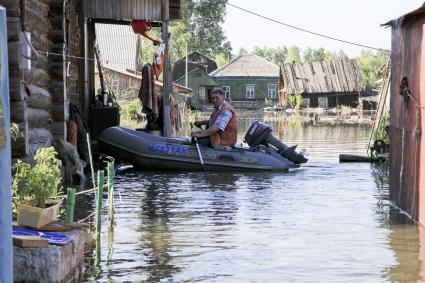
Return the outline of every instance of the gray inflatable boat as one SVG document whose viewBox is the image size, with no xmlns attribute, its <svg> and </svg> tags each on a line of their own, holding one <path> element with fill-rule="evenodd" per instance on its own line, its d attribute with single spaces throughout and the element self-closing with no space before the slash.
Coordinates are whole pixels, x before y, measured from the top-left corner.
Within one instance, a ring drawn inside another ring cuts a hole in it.
<svg viewBox="0 0 425 283">
<path fill-rule="evenodd" d="M 144 170 L 203 171 L 196 146 L 187 138 L 167 138 L 125 128 L 119 127 L 111 127 L 102 131 L 98 137 L 100 151 L 110 155 L 119 160 L 126 161 Z M 294 168 L 307 161 L 303 156 L 295 151 L 295 147 L 289 147 L 274 138 L 271 134 L 271 128 L 267 125 L 257 121 L 250 127 L 244 139 L 251 147 L 233 147 L 211 148 L 199 145 L 206 171 L 285 171 Z"/>
</svg>

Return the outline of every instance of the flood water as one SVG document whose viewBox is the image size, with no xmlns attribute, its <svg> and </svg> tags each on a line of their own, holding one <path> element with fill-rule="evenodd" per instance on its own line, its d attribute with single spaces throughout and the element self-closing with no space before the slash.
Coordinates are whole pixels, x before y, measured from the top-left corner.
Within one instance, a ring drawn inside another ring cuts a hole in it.
<svg viewBox="0 0 425 283">
<path fill-rule="evenodd" d="M 424 232 L 389 206 L 388 189 L 376 184 L 377 170 L 369 164 L 338 164 L 338 155 L 342 153 L 365 154 L 370 128 L 353 126 L 319 127 L 310 126 L 302 127 L 296 123 L 288 123 L 283 117 L 273 115 L 260 118 L 273 126 L 275 135 L 290 145 L 297 144 L 308 152 L 309 162 L 301 168 L 287 173 L 179 173 L 120 171 L 116 179 L 116 198 L 115 229 L 113 235 L 109 235 L 106 223 L 103 228 L 100 251 L 97 262 L 95 250 L 88 255 L 87 281 L 112 282 L 159 282 L 405 282 L 419 282 L 425 280 L 425 255 Z M 254 119 L 239 119 L 240 141 L 247 128 Z M 87 205 L 94 207 L 94 201 Z"/>
</svg>

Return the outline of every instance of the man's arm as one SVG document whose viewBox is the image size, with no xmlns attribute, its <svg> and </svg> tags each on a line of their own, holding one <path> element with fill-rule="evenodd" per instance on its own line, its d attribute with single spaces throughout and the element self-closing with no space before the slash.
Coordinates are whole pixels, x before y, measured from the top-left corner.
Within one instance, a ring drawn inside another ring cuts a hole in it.
<svg viewBox="0 0 425 283">
<path fill-rule="evenodd" d="M 208 125 L 208 120 L 203 120 L 199 121 L 195 121 L 194 124 L 196 127 L 200 127 L 204 125 Z"/>
<path fill-rule="evenodd" d="M 219 131 L 219 129 L 213 125 L 206 129 L 208 130 L 196 132 L 192 133 L 192 136 L 195 137 L 201 138 L 204 137 L 208 137 L 212 135 L 213 135 Z"/>
</svg>

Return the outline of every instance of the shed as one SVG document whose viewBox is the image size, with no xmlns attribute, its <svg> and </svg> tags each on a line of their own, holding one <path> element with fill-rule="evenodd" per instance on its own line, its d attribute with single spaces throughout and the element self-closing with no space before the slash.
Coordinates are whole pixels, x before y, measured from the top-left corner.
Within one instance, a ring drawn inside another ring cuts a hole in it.
<svg viewBox="0 0 425 283">
<path fill-rule="evenodd" d="M 12 154 L 14 158 L 31 159 L 37 149 L 51 145 L 54 138 L 67 139 L 68 106 L 70 102 L 79 106 L 86 118 L 90 120 L 95 94 L 94 79 L 95 67 L 93 50 L 95 38 L 95 23 L 129 24 L 132 19 L 147 19 L 167 30 L 162 34 L 168 34 L 168 20 L 180 18 L 180 0 L 28 0 L 24 1 L 16 0 L 0 1 L 0 4 L 5 6 L 7 12 L 8 46 L 10 91 L 9 95 L 11 103 L 11 120 L 19 125 L 22 136 L 12 143 Z M 168 79 L 169 74 L 168 61 L 163 66 Z M 21 56 L 25 50 L 31 59 Z M 167 79 L 166 90 L 170 84 Z"/>
<path fill-rule="evenodd" d="M 425 142 L 423 128 L 425 121 L 424 111 L 425 107 L 425 50 L 424 46 L 425 34 L 425 2 L 423 6 L 399 18 L 384 24 L 392 28 L 391 76 L 390 125 L 390 198 L 393 203 L 424 225 L 425 221 Z"/>
<path fill-rule="evenodd" d="M 221 83 L 217 80 L 210 76 L 202 69 L 196 68 L 188 73 L 188 88 L 192 89 L 193 93 L 192 98 L 191 105 L 196 108 L 202 108 L 202 105 L 210 104 L 210 93 L 213 89 L 221 87 Z M 175 80 L 175 84 L 181 85 L 185 85 L 185 80 L 186 76 L 185 75 Z"/>
<path fill-rule="evenodd" d="M 247 101 L 257 108 L 262 107 L 266 99 L 274 101 L 278 101 L 279 67 L 263 58 L 253 54 L 246 55 L 239 55 L 228 63 L 209 74 L 222 84 L 223 91 L 225 91 L 226 99 L 231 100 L 234 106 L 245 105 Z"/>
<path fill-rule="evenodd" d="M 360 69 L 355 59 L 347 60 L 332 60 L 308 63 L 289 63 L 281 66 L 281 77 L 283 81 L 280 86 L 281 93 L 292 94 L 299 92 L 303 97 L 303 104 L 308 107 L 322 107 L 326 108 L 340 105 L 344 105 L 354 107 L 358 106 L 360 95 L 364 93 L 365 88 L 362 82 Z"/>
</svg>

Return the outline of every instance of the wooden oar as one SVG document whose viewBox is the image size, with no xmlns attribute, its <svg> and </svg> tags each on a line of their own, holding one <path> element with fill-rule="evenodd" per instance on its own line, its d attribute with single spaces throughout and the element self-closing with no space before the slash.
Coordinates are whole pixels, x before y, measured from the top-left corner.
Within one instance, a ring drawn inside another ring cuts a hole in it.
<svg viewBox="0 0 425 283">
<path fill-rule="evenodd" d="M 206 170 L 203 159 L 200 149 L 199 144 L 197 138 L 198 137 L 193 137 L 196 147 L 199 158 L 203 171 L 205 172 Z M 192 133 L 196 131 L 195 130 L 192 123 L 190 123 L 191 128 L 192 132 Z"/>
</svg>

